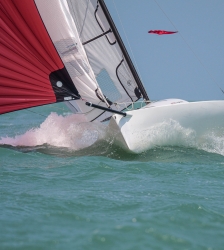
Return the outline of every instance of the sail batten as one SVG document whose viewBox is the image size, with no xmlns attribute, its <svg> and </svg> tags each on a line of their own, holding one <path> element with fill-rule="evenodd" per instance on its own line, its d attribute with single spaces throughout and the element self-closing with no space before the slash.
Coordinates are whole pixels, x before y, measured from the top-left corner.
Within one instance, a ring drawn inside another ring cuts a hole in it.
<svg viewBox="0 0 224 250">
<path fill-rule="evenodd" d="M 105 100 L 101 99 L 104 97 L 114 102 L 110 105 L 112 109 L 122 109 L 116 106 L 116 103 L 131 102 L 135 102 L 141 98 L 148 99 L 147 95 L 135 69 L 119 35 L 114 33 L 118 33 L 113 23 L 108 17 L 107 9 L 103 1 L 92 0 L 86 1 L 72 1 L 68 4 L 70 12 L 75 23 L 82 42 L 91 41 L 89 44 L 84 45 L 84 47 L 89 63 L 95 75 L 99 90 L 100 88 L 104 96 L 101 95 L 100 100 L 92 101 L 93 103 L 107 107 Z M 86 116 L 89 121 L 96 119 L 102 121 L 112 116 L 108 111 L 100 115 L 100 110 L 93 109 Z M 74 101 L 79 107 L 83 110 L 83 104 L 78 101 Z M 110 30 L 113 30 L 102 36 L 101 35 Z M 125 61 L 121 64 L 120 64 L 122 60 Z M 139 88 L 139 92 L 135 90 Z"/>
<path fill-rule="evenodd" d="M 143 97 L 145 100 L 149 100 L 149 98 L 142 83 L 134 66 L 127 51 L 119 34 L 116 27 L 104 2 L 104 0 L 99 0 L 99 1 L 104 12 L 110 25 L 111 29 L 112 29 L 115 36 L 119 44 L 123 54 L 134 77 L 142 93 Z"/>
<path fill-rule="evenodd" d="M 0 93 L 0 114 L 13 111 L 12 105 L 8 102 L 8 110 L 5 100 L 6 91 L 9 91 L 8 100 L 13 99 L 16 104 L 14 110 L 48 104 L 49 103 L 66 101 L 69 108 L 75 113 L 83 113 L 89 121 L 96 120 L 103 121 L 110 118 L 111 114 L 107 111 L 103 112 L 97 109 L 87 107 L 84 100 L 106 107 L 121 110 L 115 103 L 124 102 L 134 102 L 142 98 L 148 100 L 147 94 L 115 26 L 103 0 L 90 0 L 86 1 L 74 0 L 1 0 L 0 9 L 1 18 L 0 23 L 2 31 L 0 35 L 0 58 L 1 76 L 0 85 L 5 90 Z M 24 90 L 24 96 L 23 104 L 21 104 L 21 94 Z M 32 100 L 36 99 L 35 104 Z"/>
</svg>

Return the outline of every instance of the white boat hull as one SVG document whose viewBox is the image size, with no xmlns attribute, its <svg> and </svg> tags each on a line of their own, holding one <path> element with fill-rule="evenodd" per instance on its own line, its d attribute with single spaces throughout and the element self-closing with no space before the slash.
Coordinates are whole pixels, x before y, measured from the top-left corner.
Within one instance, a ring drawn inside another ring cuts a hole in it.
<svg viewBox="0 0 224 250">
<path fill-rule="evenodd" d="M 189 133 L 194 133 L 198 138 L 208 133 L 218 133 L 224 136 L 224 101 L 212 101 L 188 102 L 177 99 L 170 99 L 149 104 L 143 108 L 131 111 L 127 111 L 127 116 L 125 117 L 115 114 L 110 121 L 109 127 L 116 130 L 120 133 L 118 136 L 119 140 L 125 143 L 128 149 L 136 153 L 139 153 L 152 147 L 150 137 L 155 135 L 156 128 L 166 128 L 165 124 L 169 124 L 169 130 L 171 125 L 176 128 L 179 126 Z M 171 134 L 173 132 L 171 126 Z M 176 134 L 179 130 L 177 128 Z M 178 137 L 178 134 L 175 136 Z"/>
</svg>

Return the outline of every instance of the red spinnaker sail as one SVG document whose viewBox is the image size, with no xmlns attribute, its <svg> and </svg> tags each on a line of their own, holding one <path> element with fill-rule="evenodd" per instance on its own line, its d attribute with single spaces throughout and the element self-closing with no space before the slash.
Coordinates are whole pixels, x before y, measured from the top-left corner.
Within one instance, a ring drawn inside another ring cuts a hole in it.
<svg viewBox="0 0 224 250">
<path fill-rule="evenodd" d="M 147 32 L 149 33 L 156 34 L 160 35 L 171 34 L 177 33 L 179 31 L 172 31 L 158 30 L 151 30 Z"/>
<path fill-rule="evenodd" d="M 69 77 L 59 56 L 46 30 L 33 0 L 7 0 L 5 1 L 0 1 L 0 29 L 1 27 L 0 37 L 0 114 L 31 107 L 62 101 L 64 95 L 62 90 L 58 91 L 55 83 L 62 79 L 66 78 L 69 83 Z M 78 98 L 78 93 L 73 84 L 66 91 L 72 91 Z"/>
</svg>

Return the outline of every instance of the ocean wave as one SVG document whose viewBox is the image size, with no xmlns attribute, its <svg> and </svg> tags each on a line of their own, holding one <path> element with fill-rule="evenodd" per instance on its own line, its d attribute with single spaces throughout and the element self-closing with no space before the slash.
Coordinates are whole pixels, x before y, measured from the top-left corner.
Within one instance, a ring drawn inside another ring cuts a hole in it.
<svg viewBox="0 0 224 250">
<path fill-rule="evenodd" d="M 211 131 L 204 134 L 198 135 L 193 129 L 187 128 L 182 127 L 177 121 L 170 119 L 170 120 L 155 125 L 150 127 L 149 129 L 134 133 L 133 136 L 133 141 L 135 140 L 140 141 L 138 150 L 140 152 L 152 149 L 156 147 L 173 146 L 192 148 L 194 148 L 208 152 L 212 153 L 216 153 L 224 156 L 224 134 L 221 130 L 215 131 Z"/>
<path fill-rule="evenodd" d="M 46 144 L 56 147 L 62 147 L 69 148 L 73 150 L 79 150 L 83 148 L 88 147 L 94 143 L 99 139 L 104 136 L 104 126 L 99 123 L 88 123 L 83 115 L 71 115 L 65 116 L 59 115 L 55 113 L 51 113 L 41 125 L 37 128 L 33 128 L 21 135 L 18 135 L 13 138 L 7 137 L 2 137 L 0 140 L 0 144 L 15 146 L 35 147 L 36 146 Z"/>
<path fill-rule="evenodd" d="M 62 116 L 52 112 L 40 126 L 29 130 L 23 134 L 12 137 L 2 137 L 0 140 L 0 145 L 7 145 L 15 147 L 35 147 L 42 145 L 47 145 L 55 149 L 66 149 L 73 152 L 80 151 L 80 149 L 83 155 L 84 153 L 100 155 L 98 154 L 105 154 L 113 157 L 113 155 L 119 155 L 118 150 L 121 150 L 122 154 L 126 151 L 127 153 L 127 148 L 122 148 L 117 139 L 117 135 L 111 133 L 106 125 L 98 122 L 87 122 L 83 115 L 73 115 Z M 206 134 L 198 136 L 194 130 L 182 127 L 177 121 L 170 120 L 151 127 L 147 130 L 141 131 L 133 134 L 134 139 L 140 141 L 139 146 L 139 153 L 149 151 L 159 147 L 175 147 L 192 148 L 206 151 L 206 152 L 219 154 L 224 156 L 224 134 L 219 131 L 212 131 Z"/>
</svg>

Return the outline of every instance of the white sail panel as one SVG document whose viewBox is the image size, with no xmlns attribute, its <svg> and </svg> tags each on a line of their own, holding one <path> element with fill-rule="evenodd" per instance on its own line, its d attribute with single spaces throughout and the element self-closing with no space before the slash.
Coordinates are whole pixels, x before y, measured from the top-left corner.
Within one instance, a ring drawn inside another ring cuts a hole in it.
<svg viewBox="0 0 224 250">
<path fill-rule="evenodd" d="M 106 70 L 110 76 L 114 84 L 118 90 L 121 94 L 121 98 L 117 100 L 119 102 L 130 101 L 130 96 L 135 102 L 136 98 L 134 91 L 137 85 L 129 68 L 127 66 L 125 59 L 121 65 L 120 64 L 124 58 L 124 57 L 118 43 L 115 38 L 114 34 L 111 32 L 106 35 L 91 42 L 85 45 L 85 50 L 92 68 L 96 76 L 100 75 L 101 70 Z M 83 1 L 74 0 L 69 2 L 70 10 L 72 10 L 73 17 L 76 21 L 79 28 L 80 39 L 85 42 L 107 31 L 111 28 L 107 20 L 99 2 L 97 0 Z M 117 76 L 116 69 L 117 69 L 121 78 L 122 82 L 124 86 L 121 85 Z M 128 91 L 129 97 L 127 94 Z"/>
<path fill-rule="evenodd" d="M 80 40 L 76 26 L 72 17 L 66 0 L 59 1 L 49 0 L 48 1 L 42 0 L 35 0 L 37 7 L 46 28 L 67 70 L 80 94 L 82 98 L 92 102 L 100 102 L 95 93 L 95 91 L 97 88 L 95 77 L 88 60 L 84 49 Z M 86 112 L 89 108 L 84 105 L 83 108 L 86 108 L 80 112 Z"/>
<path fill-rule="evenodd" d="M 114 34 L 114 28 L 109 20 L 105 9 L 105 5 L 103 1 L 91 0 L 60 0 L 56 1 L 52 0 L 35 0 L 39 12 L 49 34 L 61 58 L 81 97 L 87 101 L 106 107 L 110 105 L 111 109 L 122 109 L 115 104 L 117 103 L 130 102 L 134 102 L 142 96 L 138 87 L 138 84 L 127 60 L 126 50 L 122 49 L 118 40 L 118 36 Z M 74 100 L 69 103 L 69 108 L 74 112 L 78 111 L 84 113 L 89 121 L 97 119 L 101 121 L 111 116 L 110 113 L 87 107 L 83 100 Z"/>
</svg>

